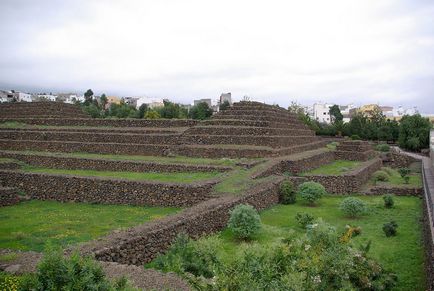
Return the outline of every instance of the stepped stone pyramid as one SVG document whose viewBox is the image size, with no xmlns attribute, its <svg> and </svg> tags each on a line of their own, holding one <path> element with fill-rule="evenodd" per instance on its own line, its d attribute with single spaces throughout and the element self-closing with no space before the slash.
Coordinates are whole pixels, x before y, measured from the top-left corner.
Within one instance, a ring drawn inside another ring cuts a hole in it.
<svg viewBox="0 0 434 291">
<path fill-rule="evenodd" d="M 300 121 L 297 116 L 282 108 L 257 102 L 251 102 L 244 101 L 236 103 L 228 109 L 215 114 L 210 120 L 204 121 L 186 130 L 181 137 L 181 154 L 214 157 L 254 157 L 275 156 L 289 154 L 317 148 L 323 146 L 324 142 L 314 135 L 316 134 Z"/>
<path fill-rule="evenodd" d="M 84 113 L 79 106 L 71 104 L 67 104 L 62 102 L 17 102 L 13 103 L 0 103 L 0 117 L 5 119 L 10 118 L 90 118 L 90 116 Z"/>
</svg>

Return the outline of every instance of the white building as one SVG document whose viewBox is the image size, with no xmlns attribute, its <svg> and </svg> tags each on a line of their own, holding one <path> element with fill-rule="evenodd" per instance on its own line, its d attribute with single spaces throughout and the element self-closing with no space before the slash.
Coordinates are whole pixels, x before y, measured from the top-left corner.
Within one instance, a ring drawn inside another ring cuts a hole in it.
<svg viewBox="0 0 434 291">
<path fill-rule="evenodd" d="M 37 94 L 37 99 L 42 100 L 52 101 L 56 101 L 57 97 L 58 97 L 57 95 L 47 94 Z"/>
<path fill-rule="evenodd" d="M 15 92 L 16 98 L 19 102 L 32 102 L 32 95 L 27 93 L 19 92 Z"/>
<path fill-rule="evenodd" d="M 220 104 L 222 104 L 226 101 L 228 101 L 229 104 L 232 105 L 232 101 L 231 94 L 230 92 L 228 93 L 222 93 L 220 96 L 219 100 Z"/>
<path fill-rule="evenodd" d="M 407 109 L 402 106 L 397 107 L 399 108 L 393 109 L 393 116 L 395 117 L 399 117 L 405 115 L 414 115 L 419 113 L 417 107 L 407 108 Z"/>
<path fill-rule="evenodd" d="M 350 112 L 351 110 L 356 108 L 357 107 L 353 104 L 347 104 L 349 105 L 345 105 L 339 106 L 341 113 L 343 116 L 343 122 L 345 123 L 350 122 L 351 118 Z"/>
<path fill-rule="evenodd" d="M 334 105 L 333 104 L 319 103 L 314 103 L 313 108 L 313 119 L 321 123 L 327 123 L 327 124 L 331 123 L 331 117 L 329 113 L 330 107 Z"/>
<path fill-rule="evenodd" d="M 147 104 L 149 108 L 163 107 L 164 105 L 163 99 L 159 98 L 145 97 L 137 97 L 136 103 L 136 107 L 138 108 L 143 104 Z"/>
<path fill-rule="evenodd" d="M 194 100 L 194 106 L 198 105 L 200 103 L 207 103 L 210 108 L 212 107 L 212 100 L 210 99 L 197 99 L 199 100 Z"/>
</svg>

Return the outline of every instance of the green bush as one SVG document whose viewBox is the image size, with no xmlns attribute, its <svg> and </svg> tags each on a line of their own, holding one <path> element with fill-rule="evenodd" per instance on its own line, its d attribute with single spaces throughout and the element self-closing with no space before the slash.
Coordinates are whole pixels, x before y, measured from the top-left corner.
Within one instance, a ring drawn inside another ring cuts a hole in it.
<svg viewBox="0 0 434 291">
<path fill-rule="evenodd" d="M 128 285 L 126 280 L 123 277 L 113 284 L 107 279 L 101 266 L 95 261 L 89 257 L 81 257 L 77 253 L 68 258 L 64 257 L 60 249 L 55 249 L 49 248 L 45 253 L 43 258 L 38 265 L 36 274 L 27 277 L 21 282 L 20 290 L 124 290 L 128 288 L 132 290 Z"/>
<path fill-rule="evenodd" d="M 281 183 L 279 191 L 280 196 L 280 200 L 282 204 L 294 204 L 296 201 L 296 192 L 292 183 L 288 181 L 284 181 L 286 182 Z"/>
<path fill-rule="evenodd" d="M 405 184 L 408 184 L 409 183 L 409 179 L 410 179 L 409 175 L 411 171 L 409 168 L 399 168 L 398 171 L 401 176 L 403 179 Z"/>
<path fill-rule="evenodd" d="M 388 167 L 382 167 L 381 170 L 385 172 L 390 176 L 393 176 L 395 172 L 394 171 L 394 170 Z"/>
<path fill-rule="evenodd" d="M 386 144 L 379 144 L 376 146 L 376 150 L 382 152 L 389 152 L 390 150 L 390 146 Z"/>
<path fill-rule="evenodd" d="M 310 182 L 305 182 L 301 184 L 298 188 L 298 192 L 302 198 L 312 205 L 319 199 L 324 195 L 326 194 L 326 191 L 324 187 L 320 184 L 315 182 L 309 181 Z"/>
<path fill-rule="evenodd" d="M 313 224 L 314 220 L 315 220 L 314 216 L 308 213 L 301 212 L 303 213 L 297 213 L 295 217 L 296 220 L 302 228 L 306 228 L 309 225 Z"/>
<path fill-rule="evenodd" d="M 384 204 L 385 207 L 388 208 L 392 208 L 394 205 L 394 196 L 390 194 L 387 194 L 383 196 Z"/>
<path fill-rule="evenodd" d="M 354 135 L 351 135 L 350 139 L 351 137 L 351 140 L 361 140 L 360 136 L 356 134 L 352 134 Z"/>
<path fill-rule="evenodd" d="M 186 234 L 179 234 L 169 249 L 166 254 L 158 256 L 152 263 L 147 266 L 149 268 L 155 268 L 167 272 L 173 272 L 180 274 L 189 273 L 199 277 L 209 278 L 213 277 L 213 272 L 214 266 L 218 266 L 220 263 L 216 255 L 216 250 L 218 247 L 218 242 L 215 240 L 213 241 L 209 239 L 196 243 L 191 240 Z"/>
<path fill-rule="evenodd" d="M 242 204 L 235 207 L 230 213 L 230 218 L 228 223 L 228 227 L 234 234 L 237 238 L 246 240 L 248 239 L 252 239 L 254 235 L 258 233 L 261 227 L 261 222 L 260 217 L 257 211 L 250 205 L 244 205 Z"/>
<path fill-rule="evenodd" d="M 384 182 L 389 181 L 389 176 L 386 171 L 378 170 L 380 171 L 376 171 L 373 175 L 375 181 L 380 181 Z"/>
<path fill-rule="evenodd" d="M 352 218 L 354 218 L 363 214 L 367 212 L 367 206 L 365 202 L 357 198 L 353 197 L 348 197 L 343 200 L 340 204 L 340 210 L 344 212 L 344 214 Z"/>
<path fill-rule="evenodd" d="M 398 142 L 400 147 L 410 150 L 414 151 L 418 151 L 424 148 L 429 148 L 429 140 L 430 130 L 432 129 L 432 125 L 428 118 L 424 118 L 418 114 L 411 116 L 406 115 L 400 120 L 399 133 L 399 137 Z"/>
<path fill-rule="evenodd" d="M 387 237 L 394 236 L 396 236 L 397 232 L 398 225 L 395 221 L 391 221 L 391 222 L 384 224 L 382 229 Z"/>
</svg>

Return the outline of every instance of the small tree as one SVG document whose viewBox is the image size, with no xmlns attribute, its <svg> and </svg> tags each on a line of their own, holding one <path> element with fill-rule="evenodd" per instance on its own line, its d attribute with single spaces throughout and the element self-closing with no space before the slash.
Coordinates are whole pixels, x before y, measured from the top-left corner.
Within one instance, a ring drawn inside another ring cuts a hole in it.
<svg viewBox="0 0 434 291">
<path fill-rule="evenodd" d="M 395 221 L 391 221 L 391 222 L 384 224 L 382 229 L 387 237 L 394 236 L 396 236 L 397 232 L 398 225 Z"/>
<path fill-rule="evenodd" d="M 342 121 L 343 120 L 343 116 L 338 105 L 334 105 L 330 107 L 329 112 L 330 115 L 333 123 Z"/>
<path fill-rule="evenodd" d="M 307 228 L 307 226 L 313 224 L 314 220 L 315 220 L 314 216 L 308 213 L 301 212 L 303 213 L 297 213 L 295 217 L 296 220 L 302 228 Z"/>
<path fill-rule="evenodd" d="M 324 187 L 320 184 L 315 182 L 309 181 L 310 182 L 305 182 L 300 185 L 298 189 L 298 191 L 302 199 L 306 200 L 310 205 L 314 205 L 316 201 L 326 194 L 326 191 Z"/>
<path fill-rule="evenodd" d="M 425 118 L 418 114 L 411 116 L 406 115 L 401 119 L 399 127 L 399 137 L 398 142 L 400 147 L 410 150 L 417 151 L 421 149 L 429 147 L 429 136 L 432 125 L 428 118 Z"/>
<path fill-rule="evenodd" d="M 144 116 L 145 119 L 157 119 L 161 118 L 158 112 L 153 110 L 149 110 L 151 111 L 147 111 Z"/>
<path fill-rule="evenodd" d="M 394 205 L 394 199 L 393 195 L 389 194 L 387 194 L 383 196 L 384 204 L 385 207 L 388 208 L 392 208 Z"/>
<path fill-rule="evenodd" d="M 279 192 L 280 196 L 281 203 L 284 204 L 294 204 L 296 201 L 296 192 L 292 183 L 288 181 L 284 181 L 280 186 Z"/>
<path fill-rule="evenodd" d="M 190 117 L 193 119 L 197 119 L 202 120 L 210 118 L 212 116 L 213 112 L 212 110 L 206 102 L 202 102 L 192 107 L 190 111 Z"/>
<path fill-rule="evenodd" d="M 405 184 L 408 184 L 409 183 L 410 177 L 409 175 L 411 171 L 409 168 L 399 168 L 398 171 L 404 181 Z"/>
<path fill-rule="evenodd" d="M 260 217 L 257 211 L 250 205 L 242 204 L 237 206 L 232 210 L 230 212 L 230 218 L 228 223 L 228 227 L 234 234 L 237 238 L 245 240 L 252 239 L 253 236 L 258 233 L 261 227 L 261 222 Z"/>
<path fill-rule="evenodd" d="M 352 218 L 355 218 L 361 215 L 367 211 L 367 207 L 365 202 L 357 198 L 353 197 L 348 197 L 343 200 L 340 205 L 340 210 L 344 212 L 344 214 Z"/>
<path fill-rule="evenodd" d="M 88 89 L 84 94 L 85 99 L 84 103 L 85 105 L 89 105 L 92 101 L 94 93 L 93 92 L 91 89 Z"/>
<path fill-rule="evenodd" d="M 105 111 L 106 107 L 108 100 L 105 94 L 103 93 L 100 98 L 100 104 L 103 111 L 104 109 Z"/>
</svg>

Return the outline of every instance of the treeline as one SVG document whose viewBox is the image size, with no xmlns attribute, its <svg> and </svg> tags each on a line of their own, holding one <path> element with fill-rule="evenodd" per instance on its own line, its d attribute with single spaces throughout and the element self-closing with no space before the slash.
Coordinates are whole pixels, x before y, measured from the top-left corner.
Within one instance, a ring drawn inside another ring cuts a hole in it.
<svg viewBox="0 0 434 291">
<path fill-rule="evenodd" d="M 163 106 L 151 108 L 146 104 L 142 104 L 139 108 L 137 108 L 122 101 L 118 104 L 113 103 L 107 106 L 107 98 L 104 93 L 98 100 L 93 96 L 93 91 L 89 90 L 84 94 L 85 98 L 85 102 L 76 102 L 81 106 L 84 111 L 94 118 L 135 118 L 158 119 L 162 118 L 167 119 L 183 119 L 187 118 L 198 119 L 207 119 L 211 117 L 214 111 L 209 107 L 207 103 L 200 103 L 190 108 L 190 110 L 179 104 L 168 101 L 163 101 Z"/>
<path fill-rule="evenodd" d="M 328 136 L 347 136 L 353 139 L 358 139 L 396 143 L 402 148 L 414 151 L 418 151 L 429 147 L 429 139 L 430 131 L 433 126 L 428 118 L 424 118 L 418 114 L 410 116 L 408 115 L 403 116 L 399 122 L 395 120 L 387 119 L 380 110 L 373 110 L 368 115 L 360 112 L 356 113 L 348 123 L 343 123 L 343 117 L 337 105 L 332 106 L 329 112 L 332 120 L 331 124 L 321 123 L 311 118 L 305 113 L 303 108 L 295 103 L 294 103 L 287 109 L 297 114 L 300 120 L 301 120 L 319 135 Z"/>
</svg>

